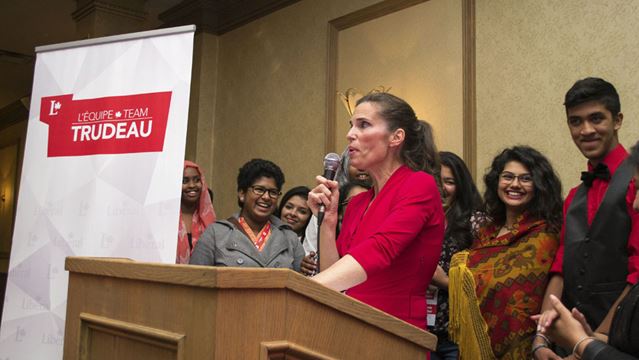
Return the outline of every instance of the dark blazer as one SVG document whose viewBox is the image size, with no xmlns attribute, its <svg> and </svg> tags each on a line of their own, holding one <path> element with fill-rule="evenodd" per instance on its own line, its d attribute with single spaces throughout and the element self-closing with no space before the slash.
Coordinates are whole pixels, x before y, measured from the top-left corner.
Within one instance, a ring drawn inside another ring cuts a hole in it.
<svg viewBox="0 0 639 360">
<path fill-rule="evenodd" d="M 288 268 L 299 272 L 302 259 L 305 253 L 303 248 L 295 232 L 278 218 L 271 216 L 271 235 L 261 252 L 257 250 L 254 244 L 246 235 L 227 220 L 219 220 L 209 226 L 200 237 L 190 257 L 190 264 L 199 265 L 241 267 Z"/>
</svg>

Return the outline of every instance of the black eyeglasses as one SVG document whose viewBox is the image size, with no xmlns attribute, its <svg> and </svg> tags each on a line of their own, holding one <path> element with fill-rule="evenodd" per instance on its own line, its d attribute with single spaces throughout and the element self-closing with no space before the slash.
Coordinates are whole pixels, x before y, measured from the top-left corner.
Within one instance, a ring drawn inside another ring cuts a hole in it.
<svg viewBox="0 0 639 360">
<path fill-rule="evenodd" d="M 529 185 L 533 183 L 533 178 L 531 174 L 526 174 L 516 175 L 512 173 L 508 172 L 502 172 L 499 177 L 502 182 L 510 184 L 511 183 L 516 179 L 523 185 Z"/>
<path fill-rule="evenodd" d="M 281 194 L 281 191 L 280 191 L 276 189 L 268 189 L 264 187 L 255 185 L 249 187 L 255 195 L 259 196 L 263 196 L 267 191 L 269 196 L 269 197 L 273 199 L 277 199 Z"/>
</svg>

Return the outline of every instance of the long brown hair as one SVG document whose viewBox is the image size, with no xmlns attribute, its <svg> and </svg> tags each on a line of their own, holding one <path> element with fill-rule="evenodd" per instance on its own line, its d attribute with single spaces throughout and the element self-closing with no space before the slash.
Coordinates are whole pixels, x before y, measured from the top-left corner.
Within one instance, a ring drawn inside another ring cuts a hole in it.
<svg viewBox="0 0 639 360">
<path fill-rule="evenodd" d="M 384 118 L 388 125 L 389 130 L 403 129 L 405 133 L 405 139 L 400 151 L 400 157 L 405 164 L 412 169 L 418 171 L 424 171 L 434 176 L 438 179 L 440 169 L 438 152 L 434 140 L 432 127 L 426 121 L 418 120 L 414 111 L 409 104 L 400 98 L 389 93 L 383 92 L 377 92 L 366 95 L 357 101 L 357 105 L 367 102 L 375 103 L 380 107 L 379 114 Z"/>
</svg>

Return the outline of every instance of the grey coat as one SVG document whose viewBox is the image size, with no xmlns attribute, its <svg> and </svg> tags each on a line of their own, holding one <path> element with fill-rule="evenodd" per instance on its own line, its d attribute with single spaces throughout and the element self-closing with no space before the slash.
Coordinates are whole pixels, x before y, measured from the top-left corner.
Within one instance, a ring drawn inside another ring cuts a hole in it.
<svg viewBox="0 0 639 360">
<path fill-rule="evenodd" d="M 288 268 L 299 272 L 302 259 L 305 254 L 304 250 L 297 236 L 289 226 L 276 217 L 271 216 L 271 235 L 262 251 L 258 251 L 253 242 L 230 222 L 226 220 L 219 220 L 208 226 L 197 242 L 190 258 L 190 264 L 199 265 L 241 267 Z"/>
</svg>

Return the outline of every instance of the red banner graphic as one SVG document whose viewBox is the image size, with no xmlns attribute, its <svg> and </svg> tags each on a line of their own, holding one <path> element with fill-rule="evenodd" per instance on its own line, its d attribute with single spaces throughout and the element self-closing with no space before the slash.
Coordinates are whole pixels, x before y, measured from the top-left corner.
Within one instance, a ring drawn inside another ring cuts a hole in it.
<svg viewBox="0 0 639 360">
<path fill-rule="evenodd" d="M 45 97 L 41 99 L 40 121 L 49 125 L 48 140 L 48 157 L 93 155 L 98 154 L 114 154 L 162 151 L 163 147 L 172 92 L 152 93 L 78 100 L 73 100 L 73 94 Z"/>
</svg>

